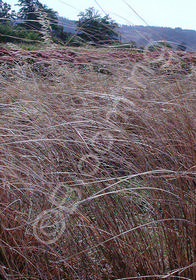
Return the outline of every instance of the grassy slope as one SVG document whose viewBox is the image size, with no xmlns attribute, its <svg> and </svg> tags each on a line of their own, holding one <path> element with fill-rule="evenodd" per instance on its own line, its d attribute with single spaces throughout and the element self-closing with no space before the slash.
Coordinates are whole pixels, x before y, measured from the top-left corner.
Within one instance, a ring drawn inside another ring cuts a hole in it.
<svg viewBox="0 0 196 280">
<path fill-rule="evenodd" d="M 0 210 L 0 274 L 3 279 L 125 279 L 160 279 L 164 275 L 166 279 L 194 279 L 195 245 L 195 179 L 196 153 L 195 149 L 196 115 L 196 75 L 194 63 L 187 63 L 174 53 L 145 55 L 140 59 L 132 59 L 128 52 L 112 55 L 99 50 L 88 53 L 69 49 L 65 51 L 75 58 L 70 61 L 55 58 L 42 60 L 25 58 L 1 63 L 0 141 L 0 193 L 1 197 Z"/>
</svg>

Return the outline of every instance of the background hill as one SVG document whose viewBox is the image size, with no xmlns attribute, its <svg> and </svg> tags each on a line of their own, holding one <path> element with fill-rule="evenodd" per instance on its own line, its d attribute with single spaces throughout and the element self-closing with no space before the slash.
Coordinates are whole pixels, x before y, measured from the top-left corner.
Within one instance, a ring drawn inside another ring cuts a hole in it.
<svg viewBox="0 0 196 280">
<path fill-rule="evenodd" d="M 182 43 L 182 42 L 186 44 L 187 48 L 187 50 L 191 51 L 195 51 L 196 49 L 196 31 L 192 30 L 186 30 L 179 28 L 175 28 L 175 29 L 163 27 L 143 26 L 137 26 L 119 25 L 119 39 L 123 42 L 135 41 L 138 46 L 145 46 L 154 41 L 158 41 L 163 40 L 170 41 L 174 43 L 173 45 Z M 64 26 L 64 31 L 74 33 L 76 30 L 76 21 L 71 20 L 61 17 L 59 17 L 59 24 Z"/>
<path fill-rule="evenodd" d="M 77 24 L 76 26 L 76 21 L 67 19 L 68 18 L 60 17 L 59 18 L 59 25 L 62 25 L 64 29 L 64 31 L 70 33 L 68 32 L 73 33 L 76 31 Z"/>
<path fill-rule="evenodd" d="M 138 46 L 139 45 L 143 45 L 145 46 L 151 42 L 161 40 L 170 41 L 177 45 L 180 43 L 184 42 L 186 45 L 188 50 L 196 50 L 196 31 L 192 30 L 184 30 L 180 28 L 175 28 L 175 29 L 163 27 L 140 26 L 130 26 L 122 25 L 124 26 L 120 26 L 120 30 L 122 41 L 125 42 L 132 40 L 136 42 Z"/>
</svg>

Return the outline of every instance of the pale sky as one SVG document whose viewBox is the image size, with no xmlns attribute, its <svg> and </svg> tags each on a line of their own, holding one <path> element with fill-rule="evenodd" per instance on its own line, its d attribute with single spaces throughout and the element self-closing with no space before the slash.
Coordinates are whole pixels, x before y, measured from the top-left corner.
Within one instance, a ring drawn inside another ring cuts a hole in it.
<svg viewBox="0 0 196 280">
<path fill-rule="evenodd" d="M 178 27 L 185 29 L 191 29 L 196 30 L 196 0 L 70 0 L 40 0 L 41 3 L 46 4 L 49 8 L 53 8 L 61 16 L 71 19 L 76 20 L 78 19 L 77 15 L 82 11 L 90 7 L 93 7 L 97 10 L 104 16 L 104 13 L 109 14 L 111 18 L 115 20 L 117 23 L 131 25 L 143 25 L 171 27 L 173 28 Z M 18 10 L 14 5 L 19 1 L 15 0 L 3 0 L 12 5 L 12 9 Z"/>
</svg>

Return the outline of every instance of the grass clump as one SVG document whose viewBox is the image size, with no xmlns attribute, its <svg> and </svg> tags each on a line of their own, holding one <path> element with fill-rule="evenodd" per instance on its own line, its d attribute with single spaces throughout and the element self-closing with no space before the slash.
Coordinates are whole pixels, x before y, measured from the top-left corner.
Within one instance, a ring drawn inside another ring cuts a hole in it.
<svg viewBox="0 0 196 280">
<path fill-rule="evenodd" d="M 28 64 L 15 64 L 7 68 L 8 73 L 0 76 L 1 81 L 0 122 L 0 193 L 1 197 L 0 212 L 0 274 L 3 279 L 195 279 L 195 210 L 196 140 L 195 66 L 186 74 L 178 70 L 179 64 L 174 63 L 160 52 L 161 62 L 158 70 L 149 66 L 158 60 L 157 55 L 147 53 L 143 60 L 135 61 L 106 51 L 104 62 L 98 51 L 77 53 L 70 49 L 74 57 L 79 56 L 80 60 L 64 61 L 45 59 L 45 71 L 51 75 L 41 75 Z M 108 69 L 113 75 L 105 75 L 99 71 L 92 70 L 98 64 Z"/>
</svg>

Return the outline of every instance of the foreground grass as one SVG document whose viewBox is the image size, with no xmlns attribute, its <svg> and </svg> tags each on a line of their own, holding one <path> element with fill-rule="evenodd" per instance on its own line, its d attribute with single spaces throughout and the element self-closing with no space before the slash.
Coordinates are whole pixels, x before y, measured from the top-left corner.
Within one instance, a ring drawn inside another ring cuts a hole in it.
<svg viewBox="0 0 196 280">
<path fill-rule="evenodd" d="M 1 63 L 0 138 L 0 192 L 1 196 L 0 213 L 0 274 L 3 279 L 195 279 L 195 185 L 196 163 L 195 137 L 196 127 L 196 85 L 195 64 L 184 65 L 181 61 L 176 61 L 175 52 L 165 56 L 161 54 L 135 63 L 124 57 L 98 59 L 95 57 L 77 64 L 55 60 L 36 63 Z"/>
</svg>

